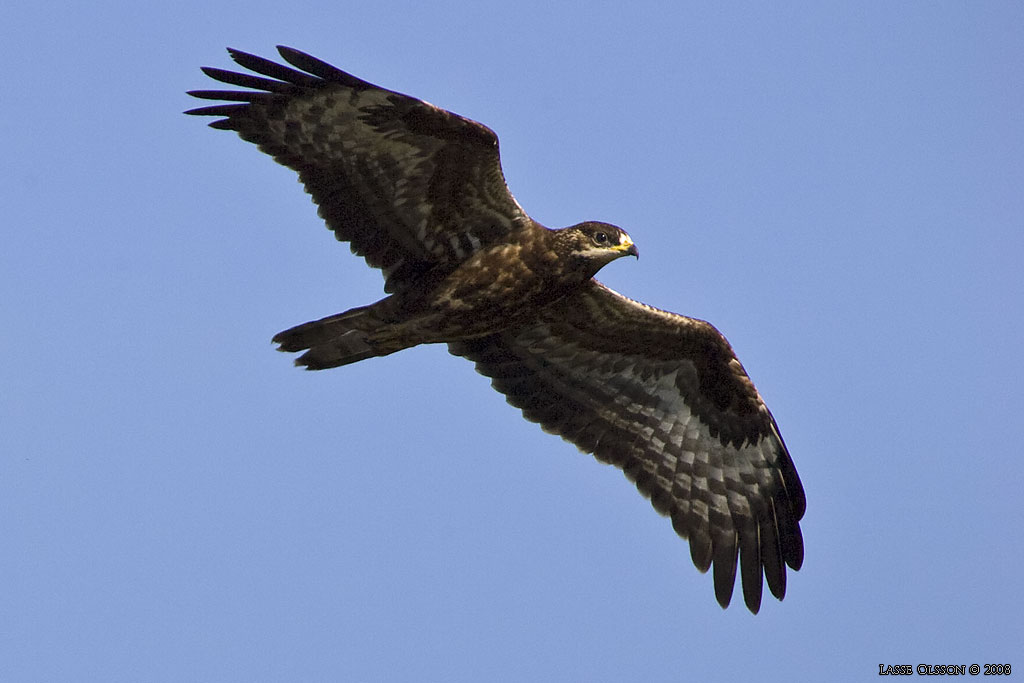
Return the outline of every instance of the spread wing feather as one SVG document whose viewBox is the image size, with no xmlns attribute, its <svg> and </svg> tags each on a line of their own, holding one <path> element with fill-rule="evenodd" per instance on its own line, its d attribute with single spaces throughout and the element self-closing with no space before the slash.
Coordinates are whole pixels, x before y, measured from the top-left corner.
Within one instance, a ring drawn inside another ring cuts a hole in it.
<svg viewBox="0 0 1024 683">
<path fill-rule="evenodd" d="M 510 331 L 449 345 L 451 352 L 470 359 L 524 416 L 602 460 L 620 467 L 660 513 L 669 516 L 678 535 L 689 539 L 692 561 L 702 573 L 712 566 L 716 597 L 723 607 L 730 603 L 738 563 L 746 606 L 756 614 L 760 606 L 763 574 L 773 595 L 782 599 L 786 585 L 785 565 L 798 570 L 803 560 L 803 544 L 798 523 L 805 511 L 804 490 L 772 416 L 722 335 L 708 323 L 649 308 L 593 281 L 560 303 L 546 308 L 535 322 Z"/>
<path fill-rule="evenodd" d="M 206 68 L 202 70 L 212 79 L 248 90 L 201 90 L 188 93 L 198 98 L 231 102 L 194 109 L 186 113 L 222 117 L 209 125 L 234 131 L 298 173 L 331 230 L 372 266 L 384 269 L 386 292 L 398 291 L 431 270 L 449 271 L 479 248 L 507 241 L 511 232 L 535 227 L 509 192 L 501 170 L 497 137 L 488 127 L 413 98 L 375 86 L 295 49 L 278 47 L 287 66 L 233 49 L 229 54 L 241 66 L 259 75 Z"/>
</svg>

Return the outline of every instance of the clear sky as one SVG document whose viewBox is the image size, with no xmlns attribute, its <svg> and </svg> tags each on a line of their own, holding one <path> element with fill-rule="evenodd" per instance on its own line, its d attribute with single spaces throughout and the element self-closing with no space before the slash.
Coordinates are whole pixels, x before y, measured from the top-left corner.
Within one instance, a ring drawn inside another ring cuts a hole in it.
<svg viewBox="0 0 1024 683">
<path fill-rule="evenodd" d="M 1011 664 L 1024 674 L 1022 458 L 1024 301 L 1024 5 L 1019 2 L 579 3 L 178 2 L 16 3 L 4 12 L 2 239 L 0 268 L 0 681 L 860 680 L 877 678 L 879 664 Z M 600 218 L 628 229 L 642 255 L 605 268 L 601 280 L 633 298 L 713 322 L 728 337 L 777 418 L 806 488 L 805 563 L 781 604 L 767 596 L 760 615 L 716 605 L 711 578 L 693 569 L 686 544 L 620 474 L 522 419 L 468 363 L 430 346 L 323 373 L 300 372 L 268 342 L 278 330 L 380 298 L 382 280 L 326 231 L 293 175 L 236 137 L 179 112 L 196 105 L 183 91 L 213 86 L 198 66 L 231 67 L 225 45 L 272 56 L 278 42 L 305 50 L 367 79 L 483 121 L 500 135 L 506 179 L 528 213 L 551 227 Z"/>
</svg>

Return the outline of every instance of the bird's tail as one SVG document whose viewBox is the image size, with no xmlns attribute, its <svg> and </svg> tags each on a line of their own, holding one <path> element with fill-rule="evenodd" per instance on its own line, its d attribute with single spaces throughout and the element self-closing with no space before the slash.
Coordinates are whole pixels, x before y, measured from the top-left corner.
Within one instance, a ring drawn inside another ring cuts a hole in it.
<svg viewBox="0 0 1024 683">
<path fill-rule="evenodd" d="M 280 345 L 278 350 L 286 352 L 307 351 L 294 362 L 311 370 L 327 369 L 349 364 L 373 357 L 387 355 L 409 345 L 391 340 L 386 340 L 379 334 L 386 324 L 376 316 L 375 306 L 365 306 L 293 327 L 274 336 L 273 342 Z"/>
</svg>

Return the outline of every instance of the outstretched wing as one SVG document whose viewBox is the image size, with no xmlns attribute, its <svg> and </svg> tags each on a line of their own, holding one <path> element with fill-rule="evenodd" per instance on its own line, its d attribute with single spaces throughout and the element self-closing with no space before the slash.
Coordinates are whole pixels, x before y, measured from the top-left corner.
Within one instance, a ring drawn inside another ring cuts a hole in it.
<svg viewBox="0 0 1024 683">
<path fill-rule="evenodd" d="M 761 602 L 763 574 L 773 595 L 782 600 L 786 585 L 786 565 L 798 570 L 803 560 L 803 543 L 798 523 L 806 510 L 803 488 L 773 418 L 724 337 L 708 323 L 661 311 L 634 301 L 592 281 L 577 293 L 544 310 L 538 321 L 511 331 L 448 346 L 453 353 L 470 359 L 524 416 L 602 460 L 620 467 L 659 512 L 669 516 L 678 535 L 689 539 L 693 562 L 702 573 L 712 566 L 716 598 L 723 608 L 730 603 L 739 559 L 745 604 L 756 614 Z"/>
<path fill-rule="evenodd" d="M 375 86 L 292 48 L 278 47 L 279 53 L 293 68 L 233 49 L 228 52 L 238 64 L 262 76 L 203 67 L 210 78 L 247 89 L 240 91 L 201 90 L 188 93 L 198 98 L 232 102 L 194 109 L 185 113 L 224 117 L 210 124 L 214 128 L 232 130 L 296 172 L 318 205 L 320 214 L 341 241 L 349 241 L 353 251 L 384 271 L 387 292 L 397 291 L 428 269 L 454 267 L 475 250 L 507 240 L 510 233 L 534 226 L 507 188 L 500 166 L 497 136 L 485 126 L 419 100 Z"/>
</svg>

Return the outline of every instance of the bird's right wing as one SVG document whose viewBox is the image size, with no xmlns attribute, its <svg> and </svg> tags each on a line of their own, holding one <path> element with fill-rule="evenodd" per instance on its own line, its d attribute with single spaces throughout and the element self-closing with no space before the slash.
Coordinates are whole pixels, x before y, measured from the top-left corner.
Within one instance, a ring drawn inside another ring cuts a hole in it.
<svg viewBox="0 0 1024 683">
<path fill-rule="evenodd" d="M 580 291 L 545 309 L 536 322 L 505 332 L 449 345 L 451 352 L 470 359 L 524 416 L 602 460 L 620 467 L 659 512 L 669 516 L 677 533 L 690 541 L 691 558 L 702 572 L 714 565 L 715 596 L 723 607 L 730 602 L 739 559 L 745 603 L 753 613 L 760 608 L 763 574 L 772 593 L 781 600 L 786 590 L 786 565 L 795 570 L 802 565 L 803 545 L 799 522 L 805 511 L 804 490 L 773 418 L 724 337 L 708 323 L 655 309 L 627 298 L 593 280 Z"/>
</svg>

